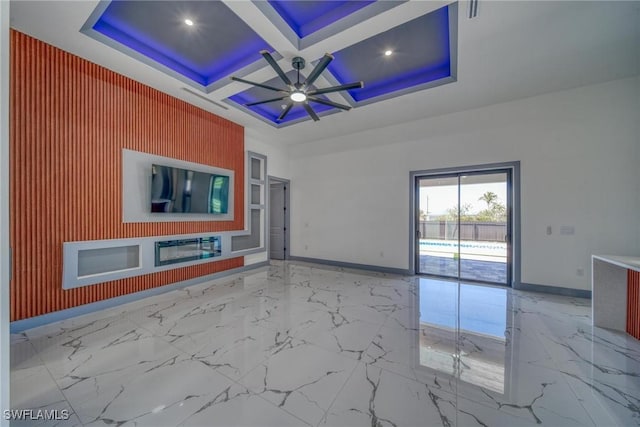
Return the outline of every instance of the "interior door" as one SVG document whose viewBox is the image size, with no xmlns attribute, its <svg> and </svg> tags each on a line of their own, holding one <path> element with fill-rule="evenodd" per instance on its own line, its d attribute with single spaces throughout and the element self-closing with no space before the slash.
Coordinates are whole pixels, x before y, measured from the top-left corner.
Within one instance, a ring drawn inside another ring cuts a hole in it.
<svg viewBox="0 0 640 427">
<path fill-rule="evenodd" d="M 271 183 L 269 197 L 270 238 L 269 242 L 270 252 L 270 259 L 283 260 L 286 258 L 286 183 Z"/>
</svg>

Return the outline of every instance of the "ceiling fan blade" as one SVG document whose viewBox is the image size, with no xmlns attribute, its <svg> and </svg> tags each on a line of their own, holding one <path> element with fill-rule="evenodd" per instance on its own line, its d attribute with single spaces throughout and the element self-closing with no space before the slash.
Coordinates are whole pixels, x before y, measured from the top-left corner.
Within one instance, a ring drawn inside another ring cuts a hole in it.
<svg viewBox="0 0 640 427">
<path fill-rule="evenodd" d="M 307 92 L 307 95 L 310 96 L 346 90 L 360 88 L 362 88 L 364 85 L 362 81 L 357 82 L 326 88 L 318 89 L 311 91 Z"/>
<path fill-rule="evenodd" d="M 244 83 L 249 84 L 267 89 L 274 91 L 288 93 L 288 91 L 284 89 L 278 88 L 271 86 L 255 82 L 250 81 L 236 77 L 231 77 L 232 80 Z"/>
<path fill-rule="evenodd" d="M 334 58 L 330 53 L 326 53 L 318 63 L 309 75 L 304 83 L 307 87 L 313 84 L 315 81 L 325 69 Z"/>
<path fill-rule="evenodd" d="M 263 50 L 259 52 L 267 61 L 280 77 L 289 87 L 293 84 L 281 68 L 267 50 Z"/>
<path fill-rule="evenodd" d="M 307 102 L 306 102 L 303 104 L 305 109 L 311 118 L 315 121 L 319 121 L 319 118 L 315 112 Z"/>
<path fill-rule="evenodd" d="M 352 107 L 341 104 L 336 103 L 328 100 L 323 99 L 310 96 L 309 95 L 308 99 L 313 102 L 326 105 L 344 110 L 349 111 Z"/>
<path fill-rule="evenodd" d="M 289 101 L 286 107 L 277 119 L 277 121 L 282 121 L 289 112 L 293 106 L 293 102 L 291 101 Z"/>
<path fill-rule="evenodd" d="M 285 96 L 280 97 L 266 100 L 255 102 L 245 104 L 246 107 L 253 106 L 268 103 L 277 101 L 289 98 L 289 95 L 285 95 Z"/>
</svg>

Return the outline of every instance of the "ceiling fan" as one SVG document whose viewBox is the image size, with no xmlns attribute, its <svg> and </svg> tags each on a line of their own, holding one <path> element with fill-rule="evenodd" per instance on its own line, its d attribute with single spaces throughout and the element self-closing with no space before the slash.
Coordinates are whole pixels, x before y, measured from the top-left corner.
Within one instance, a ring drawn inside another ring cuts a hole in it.
<svg viewBox="0 0 640 427">
<path fill-rule="evenodd" d="M 288 99 L 283 111 L 277 119 L 278 122 L 282 121 L 290 111 L 295 104 L 302 104 L 309 116 L 315 121 L 319 120 L 318 116 L 309 104 L 309 102 L 313 102 L 349 111 L 351 107 L 328 100 L 317 96 L 318 95 L 363 87 L 363 81 L 318 89 L 311 86 L 334 58 L 331 54 L 327 53 L 322 57 L 303 83 L 300 82 L 300 70 L 305 67 L 305 60 L 299 56 L 292 59 L 292 67 L 297 70 L 297 81 L 293 83 L 269 53 L 265 50 L 259 52 L 276 72 L 288 88 L 284 89 L 251 81 L 236 77 L 231 77 L 232 80 L 253 85 L 259 87 L 281 93 L 278 97 L 245 104 L 246 107 L 280 101 Z"/>
</svg>

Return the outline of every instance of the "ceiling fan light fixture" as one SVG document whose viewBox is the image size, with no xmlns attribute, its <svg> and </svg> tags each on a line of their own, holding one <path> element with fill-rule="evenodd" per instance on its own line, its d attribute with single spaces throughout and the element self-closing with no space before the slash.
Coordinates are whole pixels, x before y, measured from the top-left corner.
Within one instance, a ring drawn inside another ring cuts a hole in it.
<svg viewBox="0 0 640 427">
<path fill-rule="evenodd" d="M 184 21 L 184 23 L 188 26 L 193 26 L 194 24 L 194 23 L 190 18 L 186 18 Z"/>
<path fill-rule="evenodd" d="M 389 49 L 390 50 L 386 50 L 384 53 L 385 56 L 391 56 L 393 53 L 393 51 Z"/>
<path fill-rule="evenodd" d="M 293 107 L 300 104 L 314 121 L 321 120 L 309 103 L 318 104 L 347 111 L 351 109 L 351 106 L 343 105 L 318 96 L 323 94 L 361 88 L 364 86 L 362 81 L 344 84 L 319 89 L 312 85 L 334 58 L 331 54 L 327 53 L 319 60 L 304 82 L 300 83 L 300 69 L 304 68 L 305 60 L 299 56 L 292 59 L 292 66 L 297 72 L 296 83 L 292 82 L 268 51 L 264 50 L 259 52 L 271 66 L 288 89 L 285 89 L 262 83 L 255 82 L 232 76 L 231 80 L 248 84 L 279 93 L 278 97 L 259 101 L 244 103 L 245 108 L 289 99 L 285 104 L 281 104 L 282 113 L 273 121 L 280 125 Z"/>
<path fill-rule="evenodd" d="M 307 99 L 307 95 L 304 92 L 297 90 L 293 92 L 292 92 L 290 96 L 290 99 L 295 102 L 303 102 Z"/>
</svg>

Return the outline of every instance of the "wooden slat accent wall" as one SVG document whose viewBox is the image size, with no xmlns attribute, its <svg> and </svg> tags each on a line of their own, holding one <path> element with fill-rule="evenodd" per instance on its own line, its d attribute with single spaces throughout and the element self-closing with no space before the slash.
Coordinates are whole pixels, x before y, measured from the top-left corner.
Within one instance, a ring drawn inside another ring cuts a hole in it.
<svg viewBox="0 0 640 427">
<path fill-rule="evenodd" d="M 225 260 L 65 291 L 62 287 L 62 242 L 217 231 L 240 230 L 244 228 L 244 134 L 241 126 L 16 31 L 11 31 L 11 92 L 10 165 L 11 245 L 13 249 L 13 278 L 11 284 L 11 320 L 18 320 L 242 266 L 243 258 Z M 126 224 L 122 222 L 121 167 L 123 148 L 234 170 L 236 174 L 235 187 L 235 221 L 205 222 L 177 222 Z"/>
<path fill-rule="evenodd" d="M 627 315 L 627 326 L 626 331 L 631 335 L 637 339 L 640 339 L 640 272 L 628 270 Z"/>
</svg>

